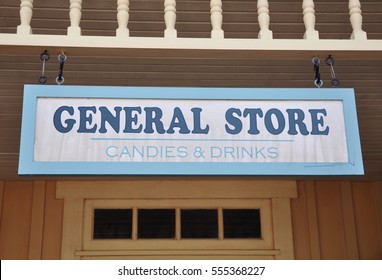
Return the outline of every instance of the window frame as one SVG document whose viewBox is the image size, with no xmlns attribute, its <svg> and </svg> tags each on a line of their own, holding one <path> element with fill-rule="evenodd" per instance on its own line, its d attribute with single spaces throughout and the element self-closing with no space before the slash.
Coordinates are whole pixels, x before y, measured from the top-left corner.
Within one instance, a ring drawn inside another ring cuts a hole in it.
<svg viewBox="0 0 382 280">
<path fill-rule="evenodd" d="M 148 178 L 132 177 L 122 181 L 114 180 L 85 181 L 81 180 L 71 181 L 58 181 L 56 189 L 56 199 L 62 199 L 64 204 L 61 252 L 61 259 L 98 259 L 102 260 L 131 259 L 213 259 L 262 259 L 294 259 L 294 251 L 292 227 L 291 198 L 297 198 L 297 180 L 259 180 L 255 178 L 239 177 L 152 177 Z M 251 249 L 246 248 L 230 249 L 236 247 L 232 246 L 228 247 L 218 242 L 212 250 L 179 248 L 175 250 L 155 250 L 151 247 L 147 247 L 140 250 L 112 250 L 108 247 L 104 250 L 86 250 L 83 237 L 84 231 L 85 200 L 116 200 L 124 199 L 133 201 L 138 199 L 151 200 L 196 199 L 200 201 L 208 199 L 223 199 L 227 200 L 238 199 L 251 199 L 268 200 L 271 206 L 271 224 L 273 232 L 270 238 L 273 244 L 270 249 L 262 249 L 258 247 Z"/>
</svg>

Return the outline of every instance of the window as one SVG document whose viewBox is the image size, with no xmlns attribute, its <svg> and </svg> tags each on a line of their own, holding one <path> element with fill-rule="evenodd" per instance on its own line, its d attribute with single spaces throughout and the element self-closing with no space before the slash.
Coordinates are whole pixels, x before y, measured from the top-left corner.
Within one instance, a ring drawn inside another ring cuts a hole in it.
<svg viewBox="0 0 382 280">
<path fill-rule="evenodd" d="M 175 239 L 178 235 L 180 239 L 219 239 L 261 238 L 260 209 L 225 209 L 222 207 L 215 209 L 183 209 L 179 207 L 170 209 L 147 209 L 143 208 L 125 209 L 94 209 L 94 216 L 93 239 L 133 239 L 133 227 L 137 228 L 136 239 Z M 137 212 L 137 222 L 133 223 L 133 213 Z M 176 223 L 177 216 L 180 222 L 177 227 Z"/>
<path fill-rule="evenodd" d="M 181 209 L 181 238 L 218 238 L 218 209 L 189 209 L 185 210 Z"/>
<path fill-rule="evenodd" d="M 224 236 L 224 238 L 261 238 L 260 209 L 223 209 Z"/>
<path fill-rule="evenodd" d="M 84 209 L 83 254 L 100 254 L 99 259 L 105 251 L 118 255 L 122 254 L 126 257 L 131 254 L 150 254 L 154 252 L 161 252 L 157 254 L 185 254 L 186 251 L 204 255 L 206 251 L 210 252 L 222 248 L 219 252 L 231 256 L 229 252 L 239 252 L 244 255 L 251 250 L 260 250 L 274 248 L 271 215 L 271 201 L 267 199 L 136 199 L 87 199 L 85 203 Z M 106 234 L 106 230 L 99 230 L 99 225 L 107 226 L 107 214 L 111 217 L 114 222 L 108 225 L 115 225 L 114 228 L 125 228 L 124 235 L 115 229 L 113 234 Z M 122 227 L 120 223 L 127 223 Z M 270 254 L 274 254 L 273 250 Z"/>
<path fill-rule="evenodd" d="M 93 239 L 112 239 L 127 238 L 131 238 L 132 234 L 132 209 L 94 209 L 94 224 Z"/>
<path fill-rule="evenodd" d="M 175 238 L 175 209 L 138 209 L 138 239 L 153 238 Z"/>
</svg>

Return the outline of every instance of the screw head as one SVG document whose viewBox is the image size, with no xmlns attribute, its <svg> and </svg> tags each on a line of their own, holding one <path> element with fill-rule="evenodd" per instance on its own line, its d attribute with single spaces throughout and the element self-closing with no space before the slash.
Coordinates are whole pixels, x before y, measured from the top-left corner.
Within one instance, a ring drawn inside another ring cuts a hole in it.
<svg viewBox="0 0 382 280">
<path fill-rule="evenodd" d="M 40 59 L 43 61 L 48 61 L 50 57 L 50 56 L 47 51 L 46 49 L 42 54 L 41 52 Z"/>
<path fill-rule="evenodd" d="M 331 81 L 331 85 L 334 87 L 339 87 L 340 85 L 340 81 L 337 79 L 332 79 Z"/>
<path fill-rule="evenodd" d="M 47 82 L 47 77 L 43 76 L 42 75 L 39 79 L 39 83 L 43 85 Z"/>
<path fill-rule="evenodd" d="M 330 66 L 333 65 L 334 65 L 334 60 L 330 54 L 325 60 L 325 63 Z"/>
</svg>

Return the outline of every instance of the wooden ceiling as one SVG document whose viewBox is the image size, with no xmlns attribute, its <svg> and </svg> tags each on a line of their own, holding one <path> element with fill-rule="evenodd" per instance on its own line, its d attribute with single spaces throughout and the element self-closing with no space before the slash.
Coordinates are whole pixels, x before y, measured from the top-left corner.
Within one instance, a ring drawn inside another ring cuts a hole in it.
<svg viewBox="0 0 382 280">
<path fill-rule="evenodd" d="M 314 74 L 311 59 L 317 55 L 322 59 L 321 74 L 326 87 L 330 87 L 330 77 L 329 68 L 323 61 L 327 55 L 332 54 L 335 60 L 335 71 L 341 82 L 341 87 L 355 88 L 363 154 L 366 175 L 360 179 L 382 179 L 382 56 L 364 55 L 347 55 L 329 50 L 325 52 L 313 53 L 308 52 L 288 54 L 278 57 L 255 55 L 249 57 L 233 55 L 217 55 L 209 57 L 204 54 L 200 55 L 196 51 L 190 56 L 185 54 L 172 57 L 171 53 L 157 57 L 149 55 L 146 50 L 139 50 L 130 54 L 113 53 L 89 54 L 85 50 L 80 53 L 69 54 L 64 69 L 65 85 L 165 86 L 220 87 L 314 87 L 313 82 Z M 17 172 L 21 118 L 23 84 L 37 84 L 42 65 L 39 57 L 44 48 L 19 54 L 8 48 L 0 48 L 0 179 L 18 179 Z M 233 0 L 229 1 L 223 0 L 223 28 L 226 38 L 257 38 L 259 27 L 257 21 L 257 1 Z M 316 1 L 316 28 L 320 33 L 320 39 L 349 39 L 351 32 L 348 10 L 348 1 L 344 0 Z M 141 37 L 163 37 L 164 24 L 163 17 L 163 0 L 130 0 L 130 17 L 129 22 L 130 36 Z M 178 37 L 197 38 L 209 38 L 211 29 L 209 8 L 209 0 L 177 0 L 177 23 Z M 117 0 L 83 0 L 83 7 L 81 25 L 83 35 L 114 36 L 117 27 L 116 14 Z M 69 1 L 49 0 L 34 0 L 32 27 L 34 34 L 45 34 L 66 35 L 66 29 L 70 24 L 68 16 Z M 270 28 L 273 32 L 273 37 L 279 39 L 301 39 L 304 32 L 301 6 L 303 1 L 274 1 L 269 1 L 271 20 Z M 362 2 L 364 29 L 370 39 L 382 40 L 382 2 L 378 0 Z M 11 0 L 0 0 L 0 33 L 15 33 L 19 20 L 19 1 Z M 51 57 L 46 66 L 46 74 L 49 84 L 53 84 L 58 71 L 57 49 L 48 49 Z"/>
</svg>

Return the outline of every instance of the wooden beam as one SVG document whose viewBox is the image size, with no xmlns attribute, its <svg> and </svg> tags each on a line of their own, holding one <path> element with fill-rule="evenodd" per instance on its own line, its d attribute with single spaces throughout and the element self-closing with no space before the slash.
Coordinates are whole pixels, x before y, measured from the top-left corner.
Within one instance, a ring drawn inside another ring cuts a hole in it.
<svg viewBox="0 0 382 280">
<path fill-rule="evenodd" d="M 67 55 L 74 56 L 143 57 L 160 57 L 164 58 L 187 57 L 210 58 L 224 58 L 228 57 L 237 58 L 280 59 L 311 59 L 313 55 L 327 57 L 328 51 L 337 59 L 359 60 L 360 59 L 369 60 L 382 59 L 382 40 L 317 40 L 313 45 L 310 40 L 296 39 L 274 39 L 270 40 L 248 39 L 222 39 L 198 38 L 185 38 L 169 39 L 150 37 L 132 37 L 78 36 L 72 37 L 64 35 L 37 35 L 21 36 L 14 34 L 0 34 L 0 50 L 1 54 L 18 55 L 34 55 L 44 49 L 48 49 L 53 53 L 59 53 L 63 50 Z"/>
<path fill-rule="evenodd" d="M 285 260 L 290 259 L 294 259 L 293 233 L 292 232 L 292 221 L 290 203 L 290 199 L 282 198 L 273 198 L 272 201 L 272 213 L 273 225 L 274 241 L 274 245 L 275 249 L 280 250 L 280 255 L 276 255 L 275 258 Z"/>
<path fill-rule="evenodd" d="M 83 199 L 66 199 L 64 203 L 64 209 L 63 226 L 61 259 L 66 259 L 71 260 L 80 259 L 80 257 L 75 255 L 75 252 L 82 249 L 82 238 L 83 216 Z"/>
<path fill-rule="evenodd" d="M 225 178 L 219 179 L 204 179 L 199 177 L 187 180 L 174 178 L 161 180 L 155 179 L 151 180 L 145 179 L 133 179 L 125 181 L 59 181 L 57 184 L 57 198 L 127 198 L 131 199 L 144 197 L 149 198 L 185 198 L 189 199 L 194 198 L 254 198 L 258 199 L 263 198 L 288 198 L 297 197 L 296 181 L 288 180 L 266 180 L 262 181 L 250 179 Z M 233 183 L 235 186 L 234 190 L 232 187 Z M 125 192 L 128 187 L 129 192 Z"/>
</svg>

